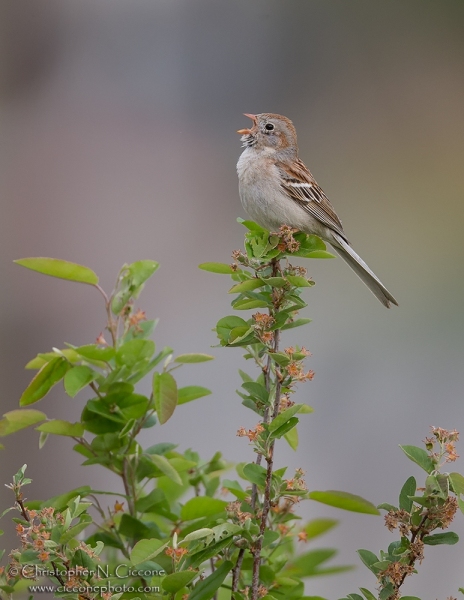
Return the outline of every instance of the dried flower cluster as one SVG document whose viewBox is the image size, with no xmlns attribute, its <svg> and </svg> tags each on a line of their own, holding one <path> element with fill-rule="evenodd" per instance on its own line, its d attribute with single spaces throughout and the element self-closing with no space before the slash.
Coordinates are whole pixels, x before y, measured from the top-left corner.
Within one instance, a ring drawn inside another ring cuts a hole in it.
<svg viewBox="0 0 464 600">
<path fill-rule="evenodd" d="M 25 526 L 19 523 L 16 526 L 16 532 L 21 541 L 21 547 L 23 551 L 29 549 L 38 551 L 38 559 L 43 562 L 50 560 L 50 552 L 47 546 L 47 542 L 50 538 L 52 528 L 57 523 L 61 524 L 65 521 L 60 513 L 54 514 L 54 508 L 45 508 L 38 512 L 34 510 L 30 510 L 25 509 L 25 513 L 28 517 L 28 525 Z M 14 562 L 17 554 L 20 550 L 13 550 L 10 554 Z"/>
<path fill-rule="evenodd" d="M 230 519 L 241 524 L 253 517 L 251 513 L 245 511 L 241 511 L 242 502 L 237 500 L 232 502 L 227 505 L 226 510 Z"/>
<path fill-rule="evenodd" d="M 438 468 L 448 462 L 454 462 L 460 457 L 456 452 L 455 445 L 459 438 L 459 432 L 455 430 L 448 430 L 438 427 L 431 426 L 432 437 L 426 437 L 424 441 L 426 448 L 429 452 L 431 458 Z M 434 449 L 438 443 L 438 450 Z"/>
<path fill-rule="evenodd" d="M 188 550 L 185 548 L 177 548 L 169 547 L 165 549 L 165 554 L 173 559 L 174 562 L 177 563 L 182 559 L 182 557 L 188 553 Z"/>
<path fill-rule="evenodd" d="M 293 478 L 284 480 L 286 484 L 287 490 L 296 491 L 307 491 L 307 487 L 304 478 L 303 480 L 304 475 L 304 471 L 301 469 L 297 469 Z"/>
<path fill-rule="evenodd" d="M 248 437 L 248 439 L 252 442 L 256 440 L 259 436 L 265 429 L 264 428 L 261 424 L 257 424 L 255 428 L 253 429 L 246 430 L 244 427 L 240 427 L 236 435 L 239 437 Z"/>
<path fill-rule="evenodd" d="M 431 427 L 432 436 L 423 440 L 435 469 L 429 469 L 425 487 L 411 490 L 400 496 L 400 509 L 390 509 L 385 516 L 385 524 L 389 531 L 399 530 L 401 539 L 394 553 L 382 553 L 389 565 L 377 573 L 381 592 L 389 591 L 388 600 L 397 600 L 400 596 L 400 589 L 405 579 L 414 572 L 416 563 L 421 563 L 424 558 L 424 548 L 427 543 L 454 543 L 454 534 L 432 534 L 437 529 L 447 529 L 453 520 L 459 506 L 457 497 L 449 494 L 452 490 L 449 473 L 440 473 L 438 469 L 447 462 L 454 462 L 458 456 L 454 446 L 459 437 L 457 430 L 450 431 L 438 427 Z M 441 541 L 440 536 L 448 535 L 447 542 Z M 417 490 L 423 492 L 422 497 L 416 497 Z M 411 480 L 414 489 L 416 484 L 413 477 L 405 485 Z"/>
<path fill-rule="evenodd" d="M 268 344 L 272 342 L 274 338 L 274 333 L 270 330 L 273 326 L 275 322 L 274 317 L 268 314 L 258 312 L 254 314 L 253 313 L 252 317 L 255 323 L 254 325 L 254 329 L 256 333 L 259 338 L 264 344 Z"/>
<path fill-rule="evenodd" d="M 277 247 L 282 252 L 286 252 L 293 253 L 297 251 L 300 247 L 300 243 L 294 239 L 293 234 L 298 232 L 298 229 L 292 228 L 286 225 L 284 225 L 279 228 L 279 231 L 272 234 L 281 238 Z"/>
<path fill-rule="evenodd" d="M 69 589 L 77 587 L 88 586 L 88 569 L 78 565 L 72 566 L 65 547 L 50 540 L 52 531 L 58 526 L 62 527 L 65 522 L 63 514 L 55 511 L 54 507 L 46 507 L 39 511 L 26 509 L 23 505 L 20 510 L 26 518 L 27 526 L 20 523 L 16 524 L 16 531 L 21 541 L 21 548 L 13 550 L 10 554 L 10 563 L 8 569 L 8 573 L 14 573 L 16 578 L 26 578 L 30 580 L 36 580 L 38 571 L 33 564 L 27 565 L 21 564 L 21 554 L 27 551 L 35 551 L 38 559 L 44 566 L 52 565 L 50 571 L 59 572 L 56 577 L 65 588 Z M 88 545 L 81 541 L 74 550 L 83 552 L 93 559 L 99 560 L 96 554 Z M 58 571 L 56 565 L 60 565 Z"/>
</svg>

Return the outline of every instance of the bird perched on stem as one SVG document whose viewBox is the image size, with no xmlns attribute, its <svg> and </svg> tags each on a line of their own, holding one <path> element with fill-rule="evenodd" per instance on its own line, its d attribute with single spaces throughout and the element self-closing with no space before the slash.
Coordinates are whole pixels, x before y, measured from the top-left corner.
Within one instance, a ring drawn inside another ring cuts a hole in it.
<svg viewBox="0 0 464 600">
<path fill-rule="evenodd" d="M 299 159 L 296 130 L 289 119 L 279 114 L 263 113 L 258 115 L 244 114 L 254 122 L 251 128 L 237 130 L 241 135 L 244 149 L 237 164 L 240 196 L 243 207 L 250 217 L 260 225 L 271 231 L 276 230 L 284 224 L 308 234 L 315 234 L 331 245 L 334 249 L 348 264 L 385 307 L 389 308 L 391 303 L 398 304 L 374 273 L 352 248 L 344 232 L 341 222 L 327 197 L 303 162 Z"/>
</svg>

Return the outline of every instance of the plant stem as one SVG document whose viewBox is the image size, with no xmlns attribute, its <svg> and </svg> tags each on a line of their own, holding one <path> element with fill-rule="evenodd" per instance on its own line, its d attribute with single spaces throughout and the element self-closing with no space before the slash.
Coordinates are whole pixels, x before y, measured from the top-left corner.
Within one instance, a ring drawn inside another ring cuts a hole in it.
<svg viewBox="0 0 464 600">
<path fill-rule="evenodd" d="M 125 457 L 123 461 L 123 465 L 122 480 L 124 485 L 125 493 L 127 498 L 129 513 L 131 516 L 135 516 L 134 496 L 133 491 L 130 484 L 130 478 L 128 475 L 128 470 L 127 457 Z"/>
<path fill-rule="evenodd" d="M 428 519 L 429 513 L 430 512 L 426 511 L 422 518 L 420 523 L 416 530 L 411 535 L 410 543 L 414 543 L 417 538 L 422 541 L 423 537 L 429 532 L 423 528 Z M 404 574 L 399 582 L 395 587 L 395 592 L 398 592 L 401 587 L 406 579 L 407 573 Z M 409 562 L 409 566 L 414 566 L 415 562 L 415 558 L 412 556 Z"/>
<path fill-rule="evenodd" d="M 259 536 L 252 551 L 253 557 L 252 583 L 251 592 L 251 600 L 257 600 L 258 596 L 259 580 L 259 572 L 261 561 L 261 554 L 264 534 L 266 529 L 267 521 L 271 505 L 271 495 L 272 483 L 273 463 L 275 440 L 272 440 L 267 448 L 267 452 L 265 457 L 267 464 L 265 488 L 260 525 L 260 531 Z M 281 383 L 280 374 L 276 368 L 275 375 L 275 393 L 274 402 L 271 415 L 268 407 L 265 411 L 263 421 L 266 424 L 275 419 L 278 414 L 281 400 Z M 280 299 L 277 291 L 273 289 L 273 310 L 269 313 L 275 318 L 279 311 L 280 305 Z M 269 354 L 265 376 L 266 389 L 270 390 L 271 386 L 271 358 Z M 279 351 L 280 333 L 280 329 L 275 329 L 272 347 L 272 352 L 276 353 Z M 272 276 L 277 276 L 280 272 L 280 265 L 278 260 L 274 259 L 271 261 L 272 271 Z M 258 455 L 259 461 L 255 462 L 259 465 L 262 455 Z"/>
<path fill-rule="evenodd" d="M 261 553 L 264 533 L 265 533 L 268 515 L 271 507 L 271 494 L 274 450 L 275 442 L 274 439 L 270 444 L 266 458 L 267 463 L 267 467 L 265 489 L 260 526 L 260 534 L 258 539 L 252 552 L 253 556 L 253 570 L 252 577 L 251 600 L 257 600 L 258 596 L 259 578 L 259 571 L 261 559 Z M 280 404 L 281 384 L 277 378 L 276 389 L 272 420 L 277 416 Z"/>
<path fill-rule="evenodd" d="M 107 314 L 108 319 L 107 328 L 110 332 L 112 339 L 112 344 L 114 348 L 116 348 L 117 342 L 117 323 L 114 321 L 111 309 L 111 299 L 107 296 L 106 292 L 102 289 L 100 285 L 96 284 L 95 286 L 102 295 L 105 301 L 105 306 Z"/>
<path fill-rule="evenodd" d="M 267 520 L 271 506 L 271 496 L 274 448 L 275 441 L 271 441 L 267 449 L 265 458 L 267 463 L 266 480 L 260 524 L 260 531 L 258 539 L 251 551 L 253 558 L 253 568 L 252 577 L 251 600 L 258 600 L 259 572 L 263 539 L 266 528 Z M 272 360 L 269 352 L 275 353 L 279 351 L 280 332 L 278 328 L 274 333 L 272 345 L 268 350 L 266 366 L 261 365 L 264 375 L 264 382 L 266 390 L 270 392 L 272 385 Z M 276 368 L 275 373 L 275 394 L 272 413 L 269 406 L 265 408 L 263 416 L 263 423 L 267 424 L 278 416 L 281 398 L 281 385 L 280 374 Z M 239 583 L 242 563 L 244 558 L 245 551 L 243 547 L 239 552 L 236 563 L 232 571 L 232 592 L 237 591 Z M 280 308 L 281 298 L 278 291 L 273 289 L 273 307 L 269 311 L 270 316 L 276 318 Z M 280 266 L 280 261 L 275 258 L 265 267 L 270 266 L 272 276 L 277 276 L 281 273 Z M 251 507 L 255 513 L 258 497 L 258 490 L 256 484 L 252 484 Z M 260 465 L 264 454 L 258 453 L 255 464 Z"/>
<path fill-rule="evenodd" d="M 241 568 L 245 552 L 245 548 L 241 548 L 238 555 L 236 563 L 232 571 L 232 593 L 238 590 L 239 579 L 240 579 Z"/>
</svg>

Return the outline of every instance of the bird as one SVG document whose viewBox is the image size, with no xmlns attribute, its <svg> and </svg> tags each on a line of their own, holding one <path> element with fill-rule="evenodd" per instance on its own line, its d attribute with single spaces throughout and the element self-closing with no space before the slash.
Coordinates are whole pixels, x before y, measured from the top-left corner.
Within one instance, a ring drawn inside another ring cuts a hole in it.
<svg viewBox="0 0 464 600">
<path fill-rule="evenodd" d="M 354 250 L 347 238 L 340 220 L 326 195 L 309 170 L 299 158 L 296 131 L 292 121 L 284 116 L 272 113 L 244 114 L 254 122 L 250 128 L 240 129 L 236 132 L 241 134 L 243 151 L 237 163 L 237 172 L 239 180 L 239 192 L 242 205 L 247 214 L 260 226 L 270 231 L 277 231 L 283 224 L 308 234 L 314 234 L 330 244 L 339 256 L 345 261 L 383 305 L 389 309 L 391 304 L 398 305 L 397 301 L 368 266 Z"/>
</svg>

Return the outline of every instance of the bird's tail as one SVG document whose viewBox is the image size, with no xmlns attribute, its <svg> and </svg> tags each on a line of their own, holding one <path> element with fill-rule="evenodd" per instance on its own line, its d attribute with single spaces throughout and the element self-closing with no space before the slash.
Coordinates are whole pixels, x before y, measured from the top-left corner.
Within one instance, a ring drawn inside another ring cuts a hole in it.
<svg viewBox="0 0 464 600">
<path fill-rule="evenodd" d="M 332 244 L 335 250 L 353 270 L 385 307 L 390 308 L 390 303 L 398 305 L 397 301 L 390 293 L 362 259 L 360 258 L 347 241 L 337 234 L 333 233 L 334 242 Z"/>
</svg>

